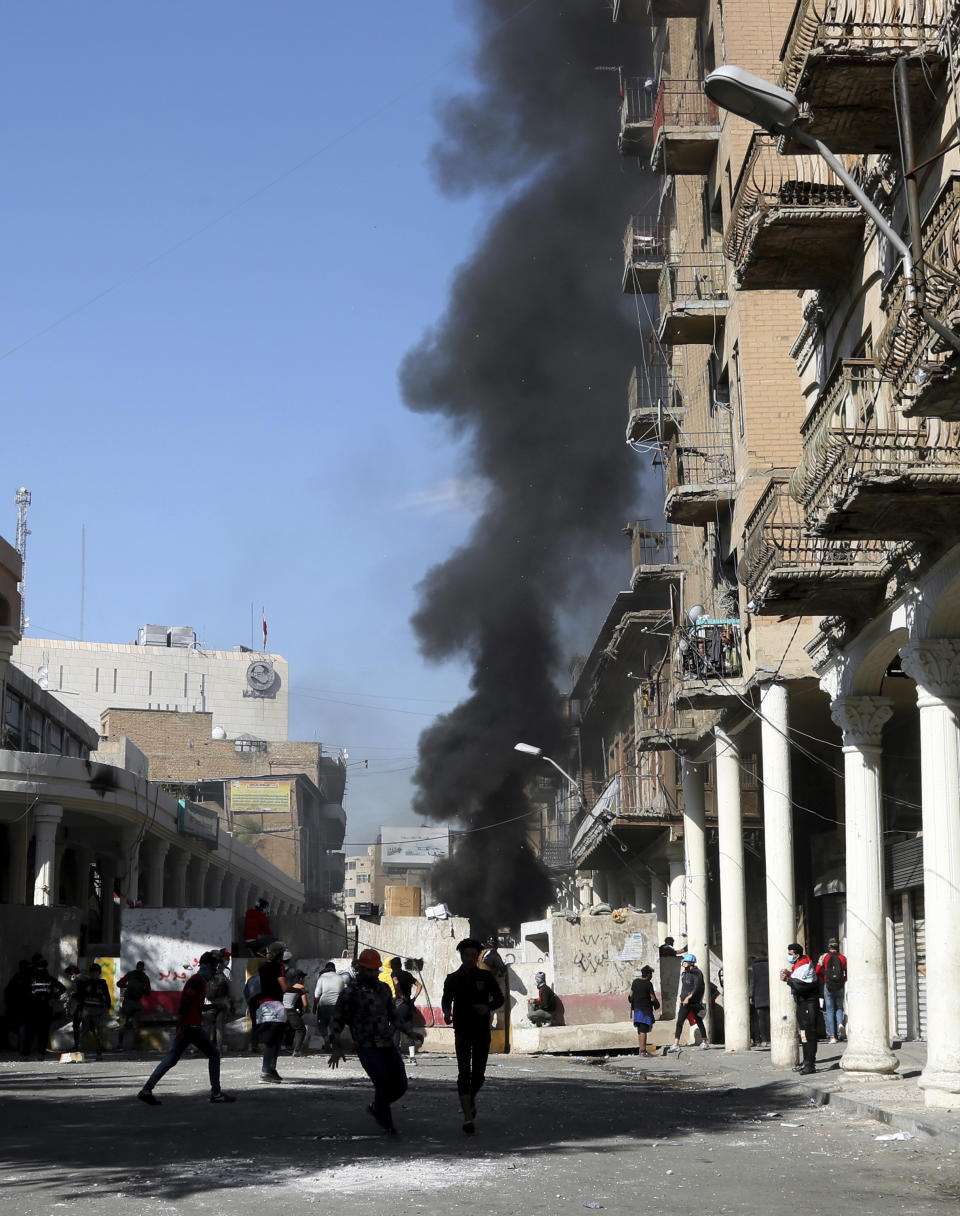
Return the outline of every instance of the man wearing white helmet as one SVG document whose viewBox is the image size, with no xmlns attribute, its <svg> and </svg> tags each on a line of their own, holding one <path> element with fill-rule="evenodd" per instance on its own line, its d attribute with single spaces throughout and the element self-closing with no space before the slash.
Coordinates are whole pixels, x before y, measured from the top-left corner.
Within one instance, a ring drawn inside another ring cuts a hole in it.
<svg viewBox="0 0 960 1216">
<path fill-rule="evenodd" d="M 697 965 L 696 955 L 688 952 L 681 956 L 683 966 L 674 1043 L 664 1048 L 664 1054 L 679 1053 L 682 1030 L 685 1022 L 692 1019 L 700 1035 L 700 1048 L 707 1048 L 707 1037 L 700 1011 L 705 991 L 705 983 L 703 975 Z"/>
</svg>

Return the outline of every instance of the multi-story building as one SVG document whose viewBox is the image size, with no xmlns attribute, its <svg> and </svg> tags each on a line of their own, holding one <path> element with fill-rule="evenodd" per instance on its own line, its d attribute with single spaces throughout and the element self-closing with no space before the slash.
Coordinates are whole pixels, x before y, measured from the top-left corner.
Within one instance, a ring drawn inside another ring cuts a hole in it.
<svg viewBox="0 0 960 1216">
<path fill-rule="evenodd" d="M 344 873 L 342 847 L 347 820 L 342 801 L 345 788 L 345 765 L 342 757 L 327 755 L 317 742 L 273 741 L 243 737 L 228 739 L 209 713 L 110 708 L 101 717 L 101 751 L 114 741 L 129 739 L 149 760 L 149 777 L 171 793 L 214 809 L 225 829 L 283 871 L 304 884 L 306 910 L 331 908 L 333 895 L 342 889 Z"/>
<path fill-rule="evenodd" d="M 287 739 L 289 716 L 289 674 L 287 661 L 280 656 L 239 646 L 230 651 L 202 649 L 192 628 L 145 625 L 138 629 L 136 642 L 130 644 L 100 643 L 24 637 L 14 649 L 12 661 L 43 688 L 51 691 L 95 730 L 99 730 L 101 713 L 112 707 L 212 713 L 214 724 L 232 738 L 245 734 L 273 742 Z"/>
<path fill-rule="evenodd" d="M 8 974 L 19 959 L 39 948 L 59 967 L 80 954 L 118 952 L 121 910 L 126 904 L 234 908 L 239 932 L 244 910 L 257 896 L 265 895 L 280 915 L 303 909 L 305 885 L 227 831 L 216 813 L 186 796 L 175 796 L 148 780 L 148 758 L 127 739 L 102 740 L 89 724 L 9 660 L 20 634 L 19 555 L 0 539 L 0 701 L 4 710 L 0 743 L 0 962 Z"/>
<path fill-rule="evenodd" d="M 386 910 L 388 887 L 416 888 L 420 892 L 419 907 L 421 914 L 433 900 L 430 869 L 434 862 L 447 856 L 450 850 L 450 831 L 445 827 L 382 826 L 378 832 L 377 843 L 367 846 L 366 853 L 346 858 L 346 873 L 344 885 L 344 914 L 348 921 L 355 918 L 357 904 L 372 904 L 382 912 Z"/>
<path fill-rule="evenodd" d="M 945 1 L 771 0 L 761 8 L 747 0 L 620 0 L 612 7 L 640 76 L 624 88 L 619 147 L 658 175 L 653 210 L 628 221 L 622 289 L 635 294 L 646 322 L 628 392 L 628 439 L 662 473 L 664 524 L 632 528 L 634 541 L 663 535 L 671 561 L 638 549 L 642 585 L 660 595 L 653 609 L 632 590 L 619 598 L 576 685 L 588 812 L 576 826 L 570 851 L 614 895 L 652 906 L 671 928 L 669 905 L 682 898 L 690 947 L 704 960 L 710 946 L 722 955 L 725 1045 L 739 1051 L 749 1043 L 746 966 L 751 946 L 760 943 L 770 959 L 774 1063 L 796 1061 L 794 1008 L 778 970 L 788 941 L 802 940 L 813 952 L 839 931 L 849 960 L 849 1038 L 842 1067 L 863 1074 L 894 1069 L 893 1037 L 926 1036 L 929 1061 L 919 1081 L 929 1105 L 955 1105 L 960 1091 L 960 1036 L 951 1013 L 960 991 L 960 648 L 960 534 L 953 497 L 960 489 L 960 266 L 960 156 L 955 145 L 960 8 Z M 733 64 L 797 94 L 802 127 L 824 142 L 914 251 L 918 280 L 909 282 L 897 250 L 826 163 L 787 135 L 771 136 L 712 104 L 701 87 L 706 74 Z M 947 946 L 925 958 L 924 924 L 929 920 Z M 752 786 L 763 818 L 749 824 Z"/>
</svg>

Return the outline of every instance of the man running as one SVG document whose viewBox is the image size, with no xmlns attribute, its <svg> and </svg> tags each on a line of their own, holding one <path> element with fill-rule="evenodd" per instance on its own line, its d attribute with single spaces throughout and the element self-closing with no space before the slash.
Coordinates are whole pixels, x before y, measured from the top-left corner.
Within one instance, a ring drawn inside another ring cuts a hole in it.
<svg viewBox="0 0 960 1216">
<path fill-rule="evenodd" d="M 408 1082 L 402 1058 L 394 1043 L 395 1025 L 394 999 L 389 987 L 378 978 L 383 963 L 378 951 L 369 948 L 362 951 L 354 964 L 354 975 L 347 982 L 337 1001 L 330 1026 L 331 1049 L 328 1064 L 329 1068 L 337 1068 L 345 1056 L 340 1044 L 340 1037 L 345 1026 L 349 1027 L 360 1064 L 373 1083 L 375 1090 L 374 1102 L 366 1108 L 387 1134 L 396 1134 L 390 1106 L 406 1092 Z"/>
<path fill-rule="evenodd" d="M 197 972 L 186 983 L 182 991 L 174 1041 L 168 1053 L 156 1068 L 137 1095 L 138 1099 L 152 1107 L 162 1104 L 153 1094 L 153 1089 L 161 1078 L 178 1063 L 185 1051 L 191 1045 L 207 1057 L 211 1103 L 231 1103 L 236 1100 L 234 1096 L 222 1092 L 220 1084 L 220 1054 L 202 1028 L 202 1011 L 208 982 L 212 980 L 223 958 L 219 953 L 208 951 L 201 955 Z"/>
<path fill-rule="evenodd" d="M 458 1071 L 457 1090 L 464 1118 L 463 1131 L 467 1134 L 474 1134 L 476 1114 L 476 1094 L 483 1085 L 490 1044 L 490 1013 L 504 1004 L 504 997 L 492 973 L 478 967 L 482 945 L 476 938 L 462 939 L 456 948 L 461 958 L 461 966 L 445 978 L 441 1003 L 445 1024 L 453 1024 Z"/>
</svg>

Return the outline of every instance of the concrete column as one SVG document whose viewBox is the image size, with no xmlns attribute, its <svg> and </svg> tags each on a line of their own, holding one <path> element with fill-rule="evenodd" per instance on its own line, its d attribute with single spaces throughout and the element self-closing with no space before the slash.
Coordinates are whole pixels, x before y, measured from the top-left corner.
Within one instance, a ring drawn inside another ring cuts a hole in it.
<svg viewBox="0 0 960 1216">
<path fill-rule="evenodd" d="M 23 817 L 17 822 L 9 824 L 7 828 L 10 847 L 10 854 L 8 864 L 8 875 L 11 903 L 22 905 L 27 902 L 27 865 L 30 834 L 27 818 Z"/>
<path fill-rule="evenodd" d="M 921 773 L 925 916 L 928 946 L 926 999 L 927 1005 L 927 1062 L 919 1081 L 928 1107 L 957 1107 L 960 1103 L 960 1037 L 955 1029 L 960 994 L 960 782 L 960 638 L 914 642 L 901 651 L 903 668 L 916 680 L 921 732 Z"/>
<path fill-rule="evenodd" d="M 211 863 L 207 872 L 204 896 L 204 907 L 216 908 L 221 906 L 221 892 L 225 876 L 223 868 Z"/>
<path fill-rule="evenodd" d="M 704 787 L 705 773 L 704 766 L 684 760 L 682 766 L 683 812 L 687 947 L 696 957 L 705 982 L 704 1002 L 706 1006 L 705 1024 L 709 1035 L 712 1028 L 710 993 L 709 924 L 707 888 L 707 866 Z"/>
<path fill-rule="evenodd" d="M 634 894 L 633 901 L 635 906 L 645 912 L 651 911 L 651 878 L 649 874 L 640 873 L 634 877 Z"/>
<path fill-rule="evenodd" d="M 63 810 L 61 806 L 49 803 L 38 803 L 33 809 L 35 852 L 33 882 L 33 906 L 52 906 L 55 902 L 56 837 L 58 828 L 62 820 Z"/>
<path fill-rule="evenodd" d="M 63 863 L 68 842 L 61 836 L 57 840 L 55 846 L 54 868 L 53 887 L 52 885 L 54 903 L 59 904 L 67 900 L 61 901 L 60 894 L 63 883 Z"/>
<path fill-rule="evenodd" d="M 77 903 L 81 910 L 81 917 L 85 921 L 89 913 L 91 889 L 91 872 L 96 859 L 93 850 L 87 847 L 75 845 L 73 849 L 77 886 Z"/>
<path fill-rule="evenodd" d="M 790 1068 L 798 1061 L 795 1003 L 789 988 L 780 978 L 780 971 L 786 964 L 786 948 L 796 937 L 792 805 L 792 789 L 788 735 L 788 698 L 785 686 L 777 682 L 763 685 L 761 692 L 761 729 L 766 895 L 771 1013 L 771 1062 L 775 1067 Z"/>
<path fill-rule="evenodd" d="M 145 888 L 145 905 L 151 907 L 164 907 L 164 871 L 166 858 L 170 847 L 169 842 L 158 838 L 151 838 L 147 855 L 147 868 Z"/>
<path fill-rule="evenodd" d="M 882 729 L 893 713 L 893 701 L 889 698 L 860 696 L 839 698 L 831 704 L 831 717 L 843 732 L 846 878 L 846 953 L 848 960 L 848 1045 L 840 1065 L 845 1071 L 873 1073 L 893 1072 L 899 1062 L 890 1049 L 887 997 L 887 973 L 881 789 Z"/>
<path fill-rule="evenodd" d="M 139 897 L 140 875 L 140 857 L 142 841 L 141 831 L 137 828 L 130 828 L 121 835 L 122 856 L 121 867 L 124 871 L 124 888 L 123 892 L 124 902 L 128 899 L 136 903 Z"/>
<path fill-rule="evenodd" d="M 181 849 L 174 848 L 169 859 L 170 879 L 166 893 L 166 905 L 174 907 L 188 907 L 187 896 L 187 869 L 190 859 L 190 854 Z"/>
<path fill-rule="evenodd" d="M 192 856 L 188 866 L 187 889 L 187 897 L 188 905 L 192 907 L 204 907 L 205 882 L 209 866 L 209 860 L 199 856 Z"/>
<path fill-rule="evenodd" d="M 668 923 L 669 935 L 673 937 L 677 948 L 687 939 L 687 928 L 685 898 L 685 868 L 681 845 L 670 846 L 669 866 L 668 901 Z"/>
<path fill-rule="evenodd" d="M 119 928 L 113 896 L 116 888 L 117 864 L 113 857 L 100 855 L 97 859 L 97 866 L 101 881 L 101 943 L 106 944 L 114 944 L 119 938 Z"/>
<path fill-rule="evenodd" d="M 658 943 L 662 944 L 669 932 L 668 915 L 668 893 L 669 877 L 665 871 L 658 870 L 651 882 L 651 911 L 657 915 L 657 925 Z"/>
<path fill-rule="evenodd" d="M 748 1051 L 751 1046 L 747 953 L 746 896 L 742 826 L 740 753 L 738 745 L 720 726 L 715 728 L 716 750 L 716 789 L 718 818 L 721 931 L 723 956 L 723 996 L 725 1047 L 728 1052 Z"/>
</svg>

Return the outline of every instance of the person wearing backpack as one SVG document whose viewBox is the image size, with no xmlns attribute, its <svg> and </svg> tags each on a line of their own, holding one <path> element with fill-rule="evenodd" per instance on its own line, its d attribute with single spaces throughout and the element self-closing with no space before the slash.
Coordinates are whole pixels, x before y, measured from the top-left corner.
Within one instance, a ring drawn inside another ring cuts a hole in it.
<svg viewBox="0 0 960 1216">
<path fill-rule="evenodd" d="M 844 1018 L 844 996 L 847 979 L 847 958 L 839 952 L 839 941 L 835 938 L 828 941 L 828 950 L 820 957 L 816 969 L 817 974 L 823 984 L 824 1002 L 824 1020 L 829 1043 L 834 1044 L 843 1036 Z"/>
</svg>

